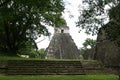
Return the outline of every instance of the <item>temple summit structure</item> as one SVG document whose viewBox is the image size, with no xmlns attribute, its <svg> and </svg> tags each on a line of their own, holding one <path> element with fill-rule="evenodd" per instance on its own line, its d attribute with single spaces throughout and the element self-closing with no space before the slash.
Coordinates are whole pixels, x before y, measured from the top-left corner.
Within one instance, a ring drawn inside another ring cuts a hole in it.
<svg viewBox="0 0 120 80">
<path fill-rule="evenodd" d="M 66 25 L 64 25 L 61 27 L 53 29 L 56 30 L 54 32 L 54 36 L 53 36 L 51 41 L 48 47 L 45 52 L 45 59 L 80 59 L 81 57 L 81 56 L 77 47 L 74 42 L 74 41 L 70 35 L 69 32 L 69 27 Z"/>
</svg>

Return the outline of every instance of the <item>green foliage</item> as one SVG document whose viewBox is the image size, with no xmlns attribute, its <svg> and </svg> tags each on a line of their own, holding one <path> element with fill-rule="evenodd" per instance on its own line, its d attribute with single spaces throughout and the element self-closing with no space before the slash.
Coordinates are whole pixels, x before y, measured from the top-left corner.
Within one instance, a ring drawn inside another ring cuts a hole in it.
<svg viewBox="0 0 120 80">
<path fill-rule="evenodd" d="M 109 16 L 111 21 L 107 24 L 104 26 L 106 32 L 109 39 L 112 40 L 118 40 L 119 39 L 120 33 L 120 9 L 119 11 L 120 7 L 120 2 L 117 6 L 112 8 L 109 12 Z M 116 41 L 118 42 L 120 41 Z M 119 45 L 120 45 L 120 44 L 119 43 Z"/>
<path fill-rule="evenodd" d="M 62 0 L 27 0 L 4 0 L 0 1 L 0 50 L 9 52 L 13 54 L 15 54 L 19 51 L 24 47 L 27 46 L 31 46 L 25 44 L 29 42 L 32 44 L 30 45 L 35 47 L 33 48 L 37 48 L 36 46 L 35 39 L 39 38 L 37 37 L 43 35 L 48 36 L 49 34 L 47 27 L 47 26 L 51 26 L 56 25 L 54 26 L 59 26 L 63 24 L 65 24 L 65 20 L 61 17 L 64 10 L 64 5 Z"/>
<path fill-rule="evenodd" d="M 31 43 L 32 42 L 28 42 L 24 43 L 23 47 L 18 50 L 18 55 L 28 55 L 30 57 L 35 58 L 37 55 L 37 50 L 34 45 L 33 47 Z"/>
<path fill-rule="evenodd" d="M 88 50 L 96 46 L 96 40 L 95 40 L 88 38 L 87 38 L 83 44 L 83 46 L 84 47 L 80 48 L 80 53 L 83 54 Z"/>
<path fill-rule="evenodd" d="M 51 76 L 0 76 L 0 79 L 3 80 L 118 80 L 118 76 L 114 75 L 79 75 L 75 76 L 71 75 L 70 76 L 62 75 L 63 76 L 59 75 L 55 75 Z"/>
<path fill-rule="evenodd" d="M 43 48 L 39 50 L 38 49 L 38 54 L 42 59 L 44 57 L 45 49 Z"/>
<path fill-rule="evenodd" d="M 81 49 L 80 47 L 80 54 L 84 54 L 86 50 L 86 49 L 82 47 Z"/>
<path fill-rule="evenodd" d="M 77 26 L 81 28 L 79 29 L 85 29 L 85 32 L 88 34 L 92 34 L 94 35 L 98 33 L 99 28 L 103 26 L 105 23 L 106 25 L 105 21 L 108 20 L 106 19 L 110 17 L 111 19 L 111 16 L 105 16 L 109 14 L 108 13 L 107 9 L 105 9 L 105 7 L 106 5 L 110 7 L 111 8 L 110 10 L 114 7 L 118 5 L 119 4 L 119 0 L 83 0 L 83 2 L 85 5 L 85 7 L 84 8 L 80 10 L 80 15 L 78 19 Z M 117 7 L 118 12 L 114 12 L 117 13 L 119 14 L 117 15 L 120 15 L 119 12 L 119 7 L 118 9 Z M 113 16 L 114 16 L 114 14 L 113 12 L 113 14 L 109 13 Z"/>
<path fill-rule="evenodd" d="M 88 38 L 87 38 L 83 44 L 83 47 L 86 48 L 91 48 L 95 47 L 96 43 L 96 40 L 95 40 Z"/>
<path fill-rule="evenodd" d="M 116 24 L 119 24 L 120 25 L 120 9 L 119 11 L 120 7 L 120 3 L 116 6 L 111 8 L 109 12 L 110 21 L 111 20 L 115 20 Z M 119 23 L 117 23 L 118 21 Z"/>
</svg>

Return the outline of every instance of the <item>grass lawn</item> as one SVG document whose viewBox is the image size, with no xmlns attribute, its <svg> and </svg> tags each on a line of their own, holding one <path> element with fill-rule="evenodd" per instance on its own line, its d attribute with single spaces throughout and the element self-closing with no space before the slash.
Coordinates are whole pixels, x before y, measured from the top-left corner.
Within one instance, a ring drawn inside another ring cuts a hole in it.
<svg viewBox="0 0 120 80">
<path fill-rule="evenodd" d="M 43 60 L 40 58 L 26 58 L 18 56 L 6 56 L 0 55 L 0 60 Z"/>
<path fill-rule="evenodd" d="M 78 61 L 87 62 L 85 61 L 90 62 L 95 62 L 97 60 L 87 60 L 75 59 L 47 59 L 35 58 L 25 58 L 17 56 L 0 56 L 0 60 L 48 60 L 61 61 Z"/>
<path fill-rule="evenodd" d="M 38 76 L 4 76 L 0 75 L 0 80 L 118 80 L 118 76 L 114 75 L 56 75 L 42 76 L 44 75 Z"/>
</svg>

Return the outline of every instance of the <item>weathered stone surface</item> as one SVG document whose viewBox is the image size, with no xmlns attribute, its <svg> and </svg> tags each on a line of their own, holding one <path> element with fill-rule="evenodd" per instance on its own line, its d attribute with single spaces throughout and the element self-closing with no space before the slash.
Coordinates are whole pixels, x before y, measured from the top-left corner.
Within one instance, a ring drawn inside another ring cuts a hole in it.
<svg viewBox="0 0 120 80">
<path fill-rule="evenodd" d="M 59 60 L 61 61 L 56 60 L 58 61 L 52 60 L 9 60 L 5 62 L 7 63 L 7 65 L 3 73 L 7 75 L 77 75 L 92 74 L 109 74 L 104 68 L 104 66 L 100 63 L 96 61 L 77 61 L 79 60 L 73 61 L 63 61 Z"/>
<path fill-rule="evenodd" d="M 7 67 L 7 61 L 0 60 L 0 74 L 5 74 Z"/>
<path fill-rule="evenodd" d="M 94 58 L 95 50 L 95 46 L 94 48 L 86 50 L 84 54 L 83 53 L 83 58 L 86 60 L 93 60 Z"/>
<path fill-rule="evenodd" d="M 70 35 L 68 34 L 70 33 L 58 33 L 54 35 L 50 43 L 48 48 L 47 48 L 45 53 L 45 57 L 46 59 L 50 58 L 48 59 L 52 58 L 53 60 L 53 58 L 58 59 L 79 59 L 80 58 L 80 54 L 78 49 L 77 48 L 77 47 L 74 42 Z"/>
<path fill-rule="evenodd" d="M 11 60 L 9 61 L 8 62 L 8 67 L 7 67 L 8 69 L 6 70 L 6 74 L 11 75 L 81 75 L 85 74 L 84 70 L 80 61 L 55 61 L 49 60 L 51 61 L 43 60 L 38 61 L 40 60 Z"/>
<path fill-rule="evenodd" d="M 63 61 L 59 60 L 54 61 L 56 60 L 9 60 L 7 61 L 8 60 L 4 61 L 6 65 L 7 62 L 6 68 L 3 69 L 5 70 L 1 69 L 0 70 L 0 74 L 3 73 L 1 74 L 12 75 L 77 75 L 92 74 L 111 74 L 111 71 L 113 75 L 113 71 L 114 70 L 110 69 L 109 70 L 104 68 L 104 64 L 103 66 L 100 62 L 92 60 L 87 60 L 83 61 L 85 60 L 81 61 L 77 60 L 73 61 L 72 59 L 72 61 L 68 60 Z M 3 65 L 5 64 L 0 64 Z"/>
<path fill-rule="evenodd" d="M 0 60 L 0 68 L 6 68 L 7 64 L 7 62 L 3 60 Z"/>
<path fill-rule="evenodd" d="M 106 33 L 105 35 L 105 30 L 101 28 L 98 34 L 97 43 L 96 49 L 96 53 L 95 56 L 97 60 L 102 62 L 103 63 L 107 66 L 120 66 L 120 48 L 117 46 L 116 46 L 114 42 L 109 40 L 107 37 Z"/>
</svg>

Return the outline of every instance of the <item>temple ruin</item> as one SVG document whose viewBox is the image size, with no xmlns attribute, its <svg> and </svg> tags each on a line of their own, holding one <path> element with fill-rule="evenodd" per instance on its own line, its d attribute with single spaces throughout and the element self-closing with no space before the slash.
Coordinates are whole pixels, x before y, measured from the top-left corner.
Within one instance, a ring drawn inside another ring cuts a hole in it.
<svg viewBox="0 0 120 80">
<path fill-rule="evenodd" d="M 54 36 L 53 35 L 52 39 L 48 47 L 45 52 L 45 59 L 79 59 L 81 55 L 80 54 L 78 49 L 74 42 L 74 41 L 70 35 L 69 32 L 69 27 L 66 25 L 63 26 L 59 28 L 55 28 L 54 31 L 55 29 Z"/>
</svg>

